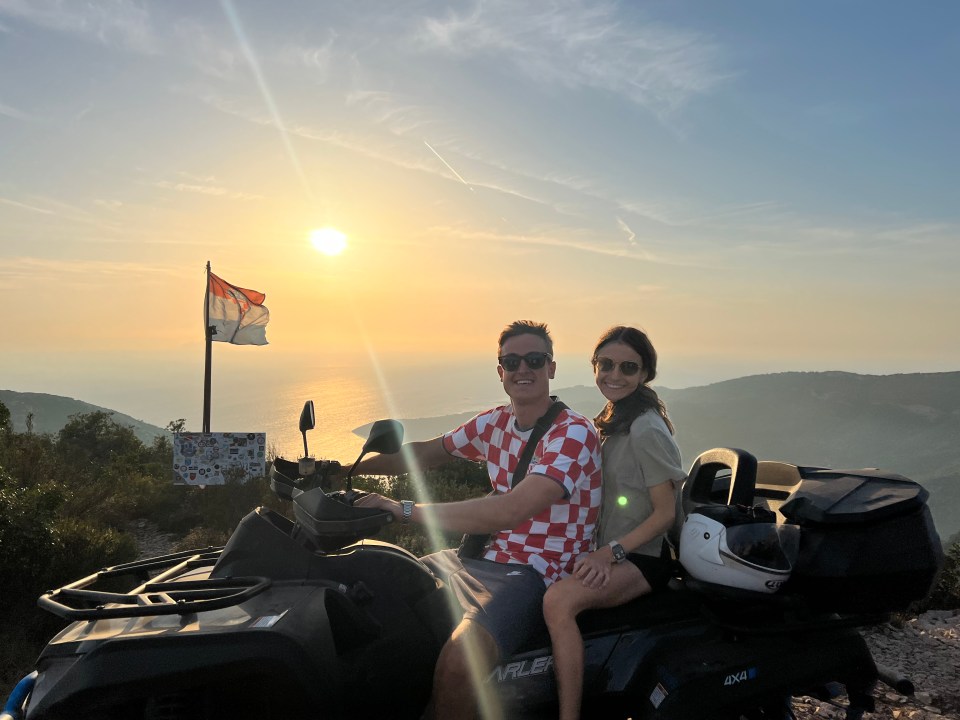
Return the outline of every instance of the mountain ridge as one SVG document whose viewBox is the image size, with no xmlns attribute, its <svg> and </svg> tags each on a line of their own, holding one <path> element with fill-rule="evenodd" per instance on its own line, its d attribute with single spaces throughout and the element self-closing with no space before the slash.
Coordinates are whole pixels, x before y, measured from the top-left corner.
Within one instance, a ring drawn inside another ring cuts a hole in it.
<svg viewBox="0 0 960 720">
<path fill-rule="evenodd" d="M 960 530 L 960 372 L 866 375 L 838 371 L 816 372 L 795 371 L 742 377 L 702 386 L 680 389 L 655 387 L 677 429 L 676 437 L 686 467 L 702 452 L 713 447 L 739 447 L 762 459 L 779 460 L 802 465 L 849 469 L 873 467 L 902 474 L 924 485 L 931 494 L 930 507 L 943 541 Z M 431 418 L 402 419 L 409 440 L 427 439 L 454 428 L 475 414 L 467 412 Z M 591 418 L 605 402 L 595 386 L 579 386 L 557 389 L 557 394 L 571 407 Z"/>
<path fill-rule="evenodd" d="M 157 436 L 169 434 L 169 431 L 114 410 L 69 397 L 35 392 L 22 392 L 7 390 L 0 390 L 0 401 L 10 410 L 12 427 L 16 432 L 25 432 L 27 428 L 27 417 L 32 414 L 33 432 L 55 434 L 65 426 L 71 415 L 82 413 L 102 412 L 109 413 L 117 424 L 130 427 L 139 439 L 149 445 Z"/>
<path fill-rule="evenodd" d="M 795 371 L 747 376 L 694 387 L 678 389 L 656 387 L 677 429 L 677 441 L 687 468 L 698 454 L 713 447 L 740 447 L 763 459 L 774 459 L 796 464 L 846 469 L 874 467 L 901 474 L 923 484 L 931 494 L 930 508 L 943 541 L 960 530 L 960 372 L 865 375 L 841 371 Z M 113 410 L 63 396 L 0 390 L 0 401 L 10 409 L 14 430 L 25 431 L 27 413 L 34 413 L 34 432 L 56 434 L 73 414 L 99 411 L 111 413 L 117 423 L 130 426 L 145 444 L 167 431 Z M 424 418 L 401 419 L 408 440 L 428 439 L 458 426 L 484 407 L 471 411 Z M 556 390 L 570 407 L 592 418 L 605 402 L 595 386 L 579 385 Z M 354 431 L 365 436 L 366 425 Z"/>
</svg>

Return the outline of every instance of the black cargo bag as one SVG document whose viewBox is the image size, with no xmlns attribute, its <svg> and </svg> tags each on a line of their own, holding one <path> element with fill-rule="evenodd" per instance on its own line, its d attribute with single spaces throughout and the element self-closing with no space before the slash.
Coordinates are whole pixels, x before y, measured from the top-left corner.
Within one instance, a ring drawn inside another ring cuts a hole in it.
<svg viewBox="0 0 960 720">
<path fill-rule="evenodd" d="M 905 611 L 911 602 L 925 598 L 930 591 L 943 564 L 943 551 L 927 504 L 928 492 L 917 483 L 899 475 L 873 470 L 825 470 L 804 468 L 802 484 L 779 509 L 788 521 L 801 527 L 800 551 L 796 566 L 783 592 L 801 594 L 816 608 L 843 613 Z"/>
</svg>

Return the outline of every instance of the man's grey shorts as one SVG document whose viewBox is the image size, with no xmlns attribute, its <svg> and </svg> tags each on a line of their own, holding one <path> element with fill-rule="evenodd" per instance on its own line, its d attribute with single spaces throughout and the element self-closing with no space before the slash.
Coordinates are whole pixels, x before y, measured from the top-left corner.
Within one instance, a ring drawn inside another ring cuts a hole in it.
<svg viewBox="0 0 960 720">
<path fill-rule="evenodd" d="M 423 561 L 439 577 L 451 586 L 464 611 L 463 617 L 479 623 L 493 636 L 503 658 L 513 653 L 529 638 L 543 630 L 542 600 L 546 589 L 542 575 L 528 565 L 501 563 L 477 559 L 460 559 L 454 550 L 446 550 L 423 557 Z"/>
</svg>

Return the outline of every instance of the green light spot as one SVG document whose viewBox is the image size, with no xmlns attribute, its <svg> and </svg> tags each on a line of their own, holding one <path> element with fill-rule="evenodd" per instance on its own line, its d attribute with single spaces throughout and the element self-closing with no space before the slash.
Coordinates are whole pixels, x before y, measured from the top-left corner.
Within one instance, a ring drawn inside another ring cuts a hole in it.
<svg viewBox="0 0 960 720">
<path fill-rule="evenodd" d="M 625 506 L 629 503 L 628 502 L 627 498 L 624 496 L 620 496 L 617 498 L 617 502 L 620 507 Z"/>
</svg>

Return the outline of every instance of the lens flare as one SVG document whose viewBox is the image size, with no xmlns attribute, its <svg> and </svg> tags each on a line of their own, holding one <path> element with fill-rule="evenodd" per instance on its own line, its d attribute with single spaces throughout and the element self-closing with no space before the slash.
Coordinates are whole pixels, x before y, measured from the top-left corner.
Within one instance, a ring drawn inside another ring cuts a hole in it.
<svg viewBox="0 0 960 720">
<path fill-rule="evenodd" d="M 483 650 L 479 646 L 474 633 L 468 633 L 462 637 L 466 650 L 468 668 L 478 704 L 478 712 L 481 720 L 502 720 L 504 713 L 498 697 L 487 679 L 492 668 L 486 666 Z M 378 355 L 362 322 L 357 319 L 377 382 L 383 394 L 384 401 L 391 416 L 396 416 L 398 413 Z M 412 482 L 416 503 L 429 505 L 433 501 L 423 471 L 410 451 L 409 446 L 402 446 L 401 452 L 410 471 L 409 476 Z M 431 547 L 444 547 L 444 535 L 429 507 L 424 508 L 426 519 L 424 526 Z M 454 622 L 459 620 L 464 612 L 454 593 L 445 593 L 448 609 Z"/>
</svg>

